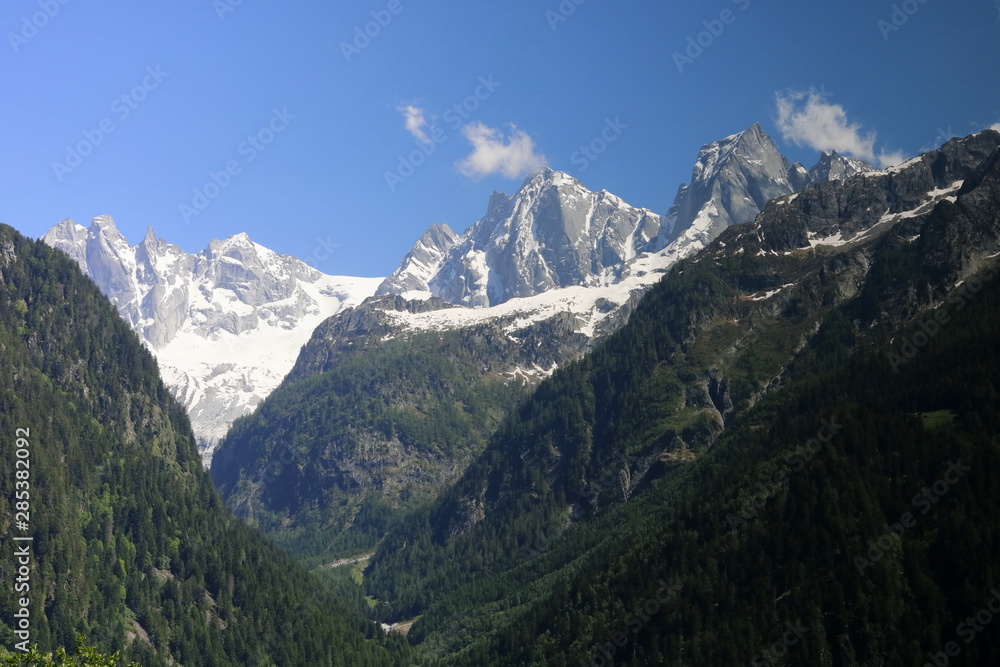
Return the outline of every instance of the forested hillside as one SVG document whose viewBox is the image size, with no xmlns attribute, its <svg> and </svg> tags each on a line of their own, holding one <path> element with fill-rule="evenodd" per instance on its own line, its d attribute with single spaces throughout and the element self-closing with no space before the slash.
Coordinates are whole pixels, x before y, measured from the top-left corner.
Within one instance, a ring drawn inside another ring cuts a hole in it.
<svg viewBox="0 0 1000 667">
<path fill-rule="evenodd" d="M 68 257 L 5 226 L 0 227 L 0 406 L 0 429 L 7 447 L 0 463 L 0 487 L 10 509 L 0 519 L 6 555 L 0 562 L 0 575 L 9 593 L 0 597 L 0 642 L 9 647 L 24 639 L 13 634 L 21 595 L 28 599 L 31 643 L 43 651 L 76 646 L 77 633 L 95 647 L 148 667 L 167 665 L 384 665 L 404 663 L 405 647 L 389 639 L 282 552 L 230 514 L 200 463 L 187 417 L 161 383 L 155 362 L 104 296 Z M 11 588 L 24 560 L 15 556 L 14 537 L 30 537 L 30 587 L 15 596 Z"/>
<path fill-rule="evenodd" d="M 1000 232 L 1000 134 L 987 132 L 949 144 L 901 170 L 813 188 L 772 203 L 755 223 L 731 228 L 703 253 L 681 264 L 643 300 L 628 325 L 587 359 L 560 370 L 500 429 L 485 452 L 430 510 L 386 538 L 368 571 L 366 585 L 387 620 L 418 619 L 409 636 L 427 661 L 461 664 L 715 664 L 749 663 L 778 642 L 773 664 L 915 664 L 951 641 L 963 641 L 958 664 L 993 665 L 999 651 L 985 633 L 974 643 L 956 639 L 956 625 L 986 604 L 1000 574 L 990 557 L 998 545 L 988 508 L 995 506 L 999 444 L 996 437 L 998 288 L 994 279 Z"/>
<path fill-rule="evenodd" d="M 1000 641 L 977 613 L 998 602 L 1000 540 L 992 510 L 1000 503 L 1000 374 L 1000 285 L 994 268 L 971 284 L 984 286 L 960 313 L 944 305 L 952 319 L 913 360 L 894 369 L 890 347 L 856 350 L 848 362 L 831 367 L 829 352 L 848 353 L 839 316 L 823 327 L 809 351 L 816 356 L 790 372 L 790 383 L 735 420 L 706 454 L 680 474 L 654 483 L 649 492 L 591 521 L 574 524 L 556 537 L 544 534 L 506 571 L 474 578 L 452 594 L 433 601 L 410 635 L 431 657 L 428 662 L 463 665 L 633 664 L 701 665 L 738 664 L 881 665 L 920 665 L 952 643 L 961 651 L 946 664 L 988 666 L 1000 662 Z M 411 571 L 433 572 L 435 582 L 461 571 L 446 556 L 423 571 L 423 552 L 409 553 Z M 918 323 L 897 333 L 912 340 L 922 329 Z M 923 313 L 920 322 L 933 321 L 936 311 Z"/>
<path fill-rule="evenodd" d="M 515 370 L 548 368 L 554 359 L 579 355 L 587 340 L 573 331 L 569 314 L 527 328 L 518 340 L 506 334 L 503 321 L 445 331 L 398 334 L 379 311 L 368 304 L 333 318 L 318 328 L 285 382 L 251 415 L 237 421 L 217 451 L 211 470 L 213 479 L 236 514 L 261 527 L 298 556 L 328 561 L 369 551 L 392 525 L 431 499 L 448 483 L 454 481 L 485 447 L 490 435 L 539 381 Z M 397 297 L 380 297 L 401 310 L 423 306 Z"/>
</svg>

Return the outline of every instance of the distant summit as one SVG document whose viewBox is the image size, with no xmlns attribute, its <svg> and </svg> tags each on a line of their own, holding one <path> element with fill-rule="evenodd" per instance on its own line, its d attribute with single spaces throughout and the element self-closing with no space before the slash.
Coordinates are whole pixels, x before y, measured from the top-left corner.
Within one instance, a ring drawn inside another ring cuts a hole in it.
<svg viewBox="0 0 1000 667">
<path fill-rule="evenodd" d="M 693 169 L 690 183 L 680 185 L 674 203 L 665 216 L 629 204 L 605 190 L 593 192 L 569 174 L 544 168 L 526 179 L 515 195 L 493 192 L 485 216 L 458 237 L 447 226 L 433 225 L 419 240 L 397 269 L 378 289 L 379 294 L 433 295 L 460 306 L 487 307 L 568 287 L 612 285 L 627 277 L 629 264 L 644 254 L 664 253 L 671 262 L 702 249 L 730 225 L 752 221 L 770 200 L 812 185 L 875 169 L 865 163 L 833 153 L 823 154 L 818 164 L 808 170 L 799 163 L 790 164 L 757 122 L 744 131 L 703 146 Z"/>
<path fill-rule="evenodd" d="M 873 172 L 877 170 L 867 163 L 856 159 L 839 155 L 835 150 L 831 153 L 823 152 L 819 161 L 808 173 L 805 186 L 833 181 L 842 180 L 859 173 Z"/>
<path fill-rule="evenodd" d="M 140 244 L 131 246 L 108 215 L 95 218 L 89 229 L 68 219 L 54 226 L 42 239 L 70 255 L 101 288 L 148 347 L 155 352 L 168 385 L 187 407 L 207 462 L 213 444 L 226 433 L 233 420 L 249 412 L 280 383 L 315 328 L 327 318 L 359 304 L 375 293 L 425 301 L 432 296 L 465 308 L 418 316 L 400 326 L 426 329 L 459 327 L 520 311 L 519 324 L 538 323 L 559 314 L 570 317 L 572 333 L 593 341 L 618 327 L 641 292 L 660 280 L 676 261 L 700 251 L 730 225 L 753 221 L 768 201 L 813 185 L 872 170 L 869 165 L 834 153 L 824 154 L 812 169 L 788 162 L 758 123 L 748 129 L 702 147 L 688 183 L 681 186 L 666 216 L 631 205 L 607 190 L 592 191 L 568 174 L 545 167 L 527 178 L 515 194 L 492 193 L 484 216 L 459 236 L 447 224 L 432 224 L 386 280 L 326 276 L 293 257 L 279 255 L 241 234 L 213 242 L 193 256 L 157 237 L 151 227 Z M 381 301 L 370 308 L 379 311 L 393 301 Z M 434 311 L 440 301 L 417 310 Z M 502 314 L 489 310 L 509 304 Z"/>
<path fill-rule="evenodd" d="M 281 255 L 255 243 L 244 233 L 210 242 L 207 248 L 193 256 L 157 237 L 151 227 L 140 244 L 130 245 L 110 216 L 95 217 L 89 229 L 68 219 L 54 226 L 41 239 L 70 255 L 95 282 L 148 347 L 156 354 L 166 383 L 187 408 L 204 458 L 209 461 L 213 444 L 223 436 L 234 419 L 249 412 L 276 387 L 295 362 L 299 350 L 320 322 L 343 309 L 357 304 L 372 294 L 380 279 L 329 277 L 293 257 Z"/>
<path fill-rule="evenodd" d="M 808 171 L 799 163 L 791 164 L 779 151 L 770 136 L 766 134 L 757 122 L 747 130 L 703 146 L 693 170 L 690 183 L 680 186 L 673 205 L 666 215 L 666 228 L 676 230 L 671 241 L 694 249 L 704 247 L 729 226 L 752 221 L 770 200 L 798 191 L 807 186 L 839 179 L 874 168 L 860 161 L 833 154 L 823 154 L 818 164 Z"/>
<path fill-rule="evenodd" d="M 515 196 L 496 192 L 490 198 L 485 216 L 458 238 L 433 236 L 433 227 L 420 240 L 395 273 L 380 287 L 379 293 L 399 293 L 412 290 L 428 292 L 456 304 L 479 307 L 494 306 L 514 298 L 528 297 L 562 287 L 598 285 L 617 281 L 626 263 L 641 253 L 655 250 L 654 243 L 660 231 L 661 217 L 649 210 L 633 207 L 608 191 L 593 192 L 565 173 L 545 168 L 525 180 Z M 428 258 L 427 262 L 414 262 L 414 256 Z"/>
</svg>

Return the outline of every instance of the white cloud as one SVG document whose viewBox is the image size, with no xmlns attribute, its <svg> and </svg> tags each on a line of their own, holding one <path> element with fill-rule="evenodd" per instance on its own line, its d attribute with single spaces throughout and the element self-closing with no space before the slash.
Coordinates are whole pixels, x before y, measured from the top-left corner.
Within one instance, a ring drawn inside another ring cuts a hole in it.
<svg viewBox="0 0 1000 667">
<path fill-rule="evenodd" d="M 508 178 L 515 178 L 544 166 L 547 159 L 536 152 L 534 141 L 526 133 L 511 125 L 509 138 L 500 130 L 477 122 L 462 127 L 462 133 L 473 146 L 473 152 L 458 164 L 459 171 L 467 176 L 482 177 L 498 173 Z"/>
<path fill-rule="evenodd" d="M 1000 122 L 996 123 L 997 124 L 992 125 L 990 129 L 1000 132 Z"/>
<path fill-rule="evenodd" d="M 424 130 L 428 125 L 424 115 L 424 110 L 412 105 L 406 105 L 396 108 L 403 114 L 405 121 L 405 128 L 418 140 L 427 144 L 432 143 L 431 140 Z"/>
<path fill-rule="evenodd" d="M 905 161 L 906 155 L 900 151 L 889 152 L 881 149 L 876 153 L 875 146 L 877 134 L 873 131 L 863 132 L 860 123 L 850 123 L 843 106 L 826 102 L 822 94 L 813 89 L 809 91 L 795 91 L 784 93 L 776 93 L 777 117 L 776 122 L 784 140 L 799 146 L 827 152 L 834 151 L 864 160 L 884 168 Z"/>
</svg>

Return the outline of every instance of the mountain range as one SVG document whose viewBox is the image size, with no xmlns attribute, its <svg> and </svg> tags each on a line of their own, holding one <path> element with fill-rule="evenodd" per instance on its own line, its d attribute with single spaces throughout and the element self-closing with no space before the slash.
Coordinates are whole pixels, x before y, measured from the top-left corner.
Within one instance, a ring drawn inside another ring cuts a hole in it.
<svg viewBox="0 0 1000 667">
<path fill-rule="evenodd" d="M 184 407 L 171 396 L 158 374 L 157 362 L 111 303 L 65 254 L 0 224 L 0 428 L 8 435 L 10 454 L 1 461 L 0 492 L 10 505 L 2 520 L 8 555 L 0 560 L 0 573 L 10 584 L 11 594 L 0 596 L 0 660 L 3 664 L 184 666 L 395 665 L 407 662 L 405 645 L 386 636 L 351 603 L 336 593 L 329 580 L 317 577 L 231 514 L 204 470 Z M 28 646 L 45 653 L 76 647 L 78 635 L 104 653 L 120 653 L 122 660 L 93 661 L 77 656 L 48 661 L 28 656 Z"/>
<path fill-rule="evenodd" d="M 66 258 L 0 228 L 1 353 L 15 370 L 1 417 L 38 422 L 44 440 L 66 445 L 43 455 L 41 465 L 51 505 L 40 513 L 47 581 L 63 571 L 81 572 L 44 612 L 56 633 L 45 645 L 66 644 L 70 618 L 92 609 L 80 626 L 89 639 L 156 663 L 339 664 L 330 652 L 369 664 L 740 664 L 996 664 L 1000 650 L 983 625 L 969 637 L 969 621 L 995 597 L 997 536 L 989 510 L 1000 501 L 996 345 L 1000 330 L 1000 132 L 984 130 L 882 171 L 831 153 L 810 170 L 785 160 L 758 126 L 703 148 L 691 177 L 664 216 L 637 209 L 551 169 L 532 174 L 514 196 L 494 194 L 484 218 L 459 236 L 442 224 L 429 229 L 391 277 L 366 283 L 371 293 L 316 325 L 278 387 L 232 426 L 214 453 L 211 475 L 226 504 L 301 559 L 284 569 L 252 529 L 233 527 L 201 470 L 183 414 L 156 376 L 156 365 L 127 328 L 147 339 L 165 335 L 129 303 L 167 303 L 172 271 L 145 274 L 159 263 L 112 236 L 104 219 L 90 231 L 65 222 L 60 231 L 71 257 L 116 291 L 127 326 Z M 299 282 L 274 287 L 253 270 L 248 238 L 214 242 L 190 263 L 213 304 L 193 309 L 188 336 L 206 322 L 229 334 L 224 299 L 281 303 Z M 326 589 L 290 631 L 286 603 L 262 606 L 237 575 L 298 601 L 310 583 L 334 582 L 345 598 Z M 348 598 L 369 620 L 342 607 Z M 395 631 L 385 639 L 374 620 Z"/>
<path fill-rule="evenodd" d="M 224 436 L 233 420 L 251 410 L 281 382 L 302 346 L 319 323 L 343 309 L 357 305 L 374 292 L 380 280 L 328 276 L 291 256 L 282 256 L 251 241 L 245 233 L 212 243 L 194 256 L 156 237 L 151 227 L 140 244 L 130 245 L 109 216 L 100 216 L 87 228 L 67 219 L 50 229 L 41 240 L 67 253 L 93 279 L 156 357 L 167 385 L 188 410 L 204 459 L 209 462 L 215 443 Z"/>
<path fill-rule="evenodd" d="M 662 279 L 673 263 L 698 252 L 730 223 L 751 221 L 770 198 L 794 192 L 789 175 L 796 172 L 757 124 L 743 132 L 702 148 L 690 185 L 682 188 L 666 219 L 630 206 L 606 192 L 594 193 L 566 174 L 545 169 L 529 177 L 514 197 L 494 193 L 485 216 L 460 236 L 440 225 L 432 226 L 379 289 L 381 295 L 331 318 L 317 329 L 285 381 L 252 415 L 235 423 L 213 459 L 213 478 L 238 514 L 268 531 L 299 556 L 337 558 L 374 545 L 380 529 L 454 480 L 485 446 L 494 429 L 524 395 L 558 368 L 582 356 L 622 326 L 644 293 Z M 871 169 L 836 155 L 824 156 L 812 177 Z"/>
<path fill-rule="evenodd" d="M 1000 132 L 988 131 L 958 140 L 886 171 L 867 172 L 776 198 L 750 223 L 733 225 L 699 253 L 680 261 L 640 302 L 625 325 L 587 356 L 556 371 L 495 430 L 483 452 L 431 502 L 388 531 L 365 568 L 364 588 L 384 623 L 403 624 L 422 658 L 443 665 L 644 664 L 990 665 L 1000 659 L 1000 644 L 962 621 L 992 599 L 998 543 L 994 517 L 1000 450 L 997 434 L 1000 220 Z"/>
<path fill-rule="evenodd" d="M 517 326 L 568 311 L 577 319 L 573 329 L 595 342 L 619 325 L 637 295 L 656 282 L 675 260 L 695 253 L 731 223 L 750 221 L 770 198 L 793 192 L 802 186 L 872 169 L 865 164 L 836 154 L 824 154 L 812 170 L 790 165 L 757 123 L 747 130 L 702 148 L 689 185 L 682 186 L 666 217 L 631 206 L 607 191 L 593 192 L 567 174 L 545 169 L 527 179 L 515 195 L 493 193 L 484 216 L 459 236 L 446 225 L 435 224 L 421 237 L 393 274 L 385 279 L 328 276 L 292 257 L 279 255 L 241 234 L 215 242 L 193 256 L 157 237 L 151 227 L 140 244 L 131 246 L 108 215 L 95 218 L 89 229 L 67 219 L 47 231 L 42 240 L 70 255 L 111 300 L 157 358 L 167 384 L 187 408 L 207 466 L 215 448 L 236 418 L 252 412 L 280 383 L 317 326 L 326 318 L 358 305 L 374 294 L 395 294 L 422 301 L 431 295 L 462 308 L 412 318 L 390 309 L 383 312 L 407 330 L 432 330 L 473 325 L 517 314 Z M 558 357 L 541 366 L 510 369 L 537 378 L 564 359 Z"/>
</svg>

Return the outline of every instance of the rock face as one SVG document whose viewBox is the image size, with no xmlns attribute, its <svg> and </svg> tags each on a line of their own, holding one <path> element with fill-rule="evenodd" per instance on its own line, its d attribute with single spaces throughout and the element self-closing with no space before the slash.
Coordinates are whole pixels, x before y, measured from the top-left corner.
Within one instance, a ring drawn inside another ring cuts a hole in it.
<svg viewBox="0 0 1000 667">
<path fill-rule="evenodd" d="M 387 278 L 378 288 L 378 294 L 400 294 L 412 291 L 427 291 L 429 282 L 439 270 L 450 249 L 458 242 L 459 238 L 448 226 L 434 223 L 417 242 L 411 251 L 405 256 L 396 272 Z"/>
<path fill-rule="evenodd" d="M 118 230 L 110 216 L 96 217 L 89 229 L 65 219 L 46 233 L 42 240 L 70 255 L 89 275 L 156 356 L 168 386 L 187 407 L 206 462 L 216 441 L 223 436 L 234 419 L 248 413 L 279 384 L 316 326 L 326 318 L 371 296 L 380 279 L 338 278 L 325 275 L 293 257 L 282 256 L 251 241 L 245 233 L 210 243 L 206 249 L 193 256 L 155 236 L 151 228 L 141 243 L 133 247 Z"/>
<path fill-rule="evenodd" d="M 875 169 L 865 163 L 833 154 L 823 154 L 818 164 L 808 171 L 799 162 L 792 165 L 780 154 L 772 139 L 755 123 L 749 129 L 703 147 L 693 170 L 690 184 L 682 185 L 666 218 L 665 230 L 673 230 L 674 237 L 665 240 L 685 248 L 684 257 L 703 248 L 729 226 L 752 221 L 770 200 L 799 190 L 808 186 Z"/>
<path fill-rule="evenodd" d="M 689 185 L 682 185 L 666 217 L 628 204 L 608 191 L 592 192 L 567 174 L 545 168 L 525 181 L 516 194 L 493 193 L 484 217 L 459 236 L 446 225 L 435 224 L 421 237 L 390 278 L 383 280 L 328 277 L 294 258 L 277 255 L 241 234 L 211 244 L 193 256 L 157 237 L 150 229 L 141 243 L 132 247 L 107 216 L 96 218 L 89 229 L 66 219 L 42 238 L 71 255 L 96 282 L 157 357 L 167 383 L 187 407 L 206 459 L 234 419 L 250 411 L 281 382 L 317 324 L 374 294 L 405 296 L 409 301 L 436 298 L 416 311 L 413 305 L 398 311 L 389 301 L 374 302 L 368 310 L 384 312 L 392 333 L 476 327 L 500 317 L 510 335 L 558 316 L 569 334 L 595 342 L 625 322 L 638 298 L 677 261 L 700 251 L 730 225 L 752 221 L 770 199 L 796 192 L 802 187 L 870 170 L 867 165 L 835 154 L 825 155 L 811 171 L 782 157 L 771 140 L 756 123 L 745 131 L 702 147 Z M 526 374 L 544 375 L 534 368 L 518 369 Z M 465 308 L 440 310 L 445 302 Z M 576 340 L 567 349 L 582 349 Z"/>
<path fill-rule="evenodd" d="M 689 184 L 682 185 L 666 217 L 632 206 L 607 191 L 593 192 L 565 173 L 544 169 L 526 180 L 516 194 L 493 193 L 485 216 L 459 237 L 445 226 L 434 225 L 420 239 L 395 272 L 379 287 L 378 294 L 426 293 L 460 306 L 488 307 L 573 286 L 598 287 L 617 284 L 630 275 L 629 265 L 645 255 L 662 254 L 660 264 L 669 264 L 702 249 L 730 225 L 753 221 L 769 200 L 798 191 L 807 186 L 873 170 L 868 164 L 833 153 L 824 155 L 812 169 L 788 162 L 758 123 L 746 130 L 702 147 Z"/>
<path fill-rule="evenodd" d="M 649 210 L 633 207 L 607 191 L 591 192 L 575 179 L 561 172 L 544 169 L 526 180 L 516 195 L 493 193 L 484 217 L 472 226 L 458 239 L 443 238 L 450 246 L 435 264 L 413 260 L 414 256 L 436 258 L 444 248 L 444 243 L 434 243 L 435 227 L 428 231 L 398 269 L 379 289 L 379 293 L 399 293 L 410 290 L 427 291 L 451 303 L 475 307 L 495 306 L 514 298 L 529 297 L 563 287 L 596 285 L 616 282 L 627 262 L 642 253 L 656 250 L 655 241 L 660 231 L 661 217 Z"/>
<path fill-rule="evenodd" d="M 790 165 L 758 125 L 703 148 L 693 172 L 692 186 L 683 186 L 667 218 L 630 205 L 606 191 L 593 192 L 566 174 L 546 169 L 527 179 L 515 195 L 493 193 L 485 216 L 460 236 L 440 224 L 430 227 L 379 290 L 379 295 L 320 324 L 284 382 L 255 414 L 230 431 L 216 454 L 213 476 L 236 511 L 276 533 L 306 534 L 347 524 L 357 504 L 373 497 L 396 508 L 408 493 L 431 496 L 459 474 L 488 439 L 495 422 L 474 411 L 481 393 L 492 380 L 491 405 L 509 405 L 514 390 L 538 384 L 556 369 L 577 358 L 625 324 L 645 292 L 662 280 L 673 263 L 701 251 L 731 224 L 752 222 L 772 197 L 788 195 L 809 181 L 810 172 L 800 165 Z M 441 450 L 440 444 L 421 441 L 421 434 L 441 430 L 436 416 L 457 409 L 456 422 L 466 421 L 462 449 Z M 713 384 L 706 382 L 697 400 L 717 410 L 720 422 L 734 409 L 724 377 Z M 821 179 L 844 173 L 850 166 L 832 154 L 812 177 Z M 259 484 L 276 458 L 296 461 L 272 484 Z M 403 415 L 387 427 L 371 414 Z M 466 365 L 474 371 L 458 378 L 453 371 Z M 365 383 L 361 372 L 381 379 Z M 352 382 L 342 376 L 351 368 Z"/>
</svg>

